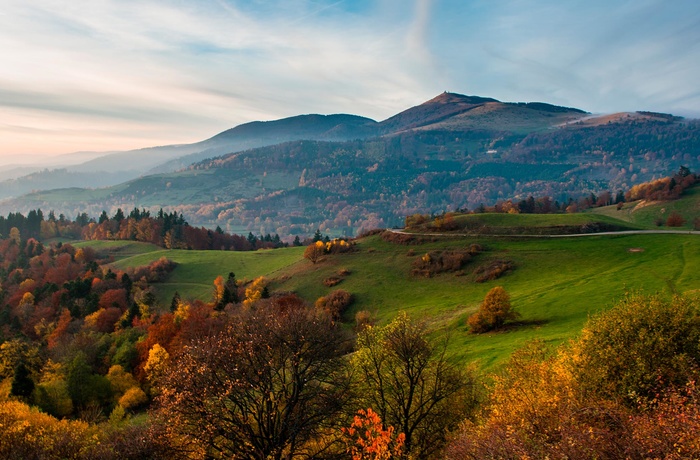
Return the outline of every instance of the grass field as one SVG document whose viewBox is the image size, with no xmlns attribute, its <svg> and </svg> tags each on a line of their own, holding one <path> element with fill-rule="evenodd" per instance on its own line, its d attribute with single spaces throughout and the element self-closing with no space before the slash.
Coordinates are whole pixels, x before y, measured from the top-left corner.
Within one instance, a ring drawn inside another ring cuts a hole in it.
<svg viewBox="0 0 700 460">
<path fill-rule="evenodd" d="M 616 215 L 600 214 L 586 214 L 582 213 L 570 214 L 516 214 L 494 213 L 486 213 L 482 214 L 467 214 L 456 217 L 455 220 L 459 227 L 476 228 L 480 226 L 485 226 L 495 228 L 535 228 L 548 227 L 577 226 L 593 223 L 602 223 L 614 225 L 624 225 L 630 227 L 634 227 L 629 222 L 618 219 Z"/>
<path fill-rule="evenodd" d="M 166 306 L 176 289 L 185 298 L 211 299 L 213 278 L 234 271 L 239 279 L 265 276 L 272 280 L 271 291 L 295 291 L 310 302 L 334 289 L 342 288 L 354 294 L 357 300 L 345 317 L 350 324 L 358 310 L 370 310 L 380 323 L 389 321 L 401 310 L 427 321 L 435 328 L 445 328 L 451 332 L 451 350 L 462 359 L 479 361 L 482 369 L 491 369 L 529 340 L 539 338 L 553 344 L 561 343 L 577 334 L 590 314 L 610 307 L 628 291 L 679 293 L 697 292 L 700 288 L 700 237 L 696 235 L 621 235 L 555 239 L 467 238 L 437 238 L 425 244 L 404 246 L 386 242 L 377 236 L 362 239 L 357 243 L 355 252 L 329 256 L 315 265 L 302 257 L 304 247 L 257 252 L 173 251 L 135 243 L 113 242 L 82 243 L 113 254 L 117 268 L 145 265 L 164 256 L 179 264 L 166 283 L 157 285 L 159 300 Z M 513 305 L 522 315 L 520 324 L 499 332 L 476 336 L 468 333 L 465 319 L 476 309 L 488 290 L 497 285 L 503 286 L 511 296 Z M 488 249 L 463 268 L 464 276 L 447 273 L 429 279 L 410 275 L 412 260 L 431 250 L 465 248 L 475 241 Z M 475 282 L 472 270 L 494 259 L 506 259 L 515 263 L 516 269 L 500 279 L 481 284 Z M 341 270 L 350 271 L 340 284 L 332 288 L 324 287 L 323 280 L 336 274 Z"/>
<path fill-rule="evenodd" d="M 135 242 L 115 241 L 89 241 L 75 244 L 75 246 L 91 246 L 101 253 L 114 257 L 113 267 L 124 270 L 129 267 L 145 266 L 162 257 L 172 260 L 178 264 L 166 282 L 157 284 L 157 299 L 163 305 L 169 305 L 170 300 L 177 290 L 183 299 L 199 299 L 207 301 L 211 300 L 214 279 L 220 275 L 226 277 L 229 272 L 234 272 L 239 280 L 251 279 L 261 276 L 272 278 L 276 277 L 281 269 L 299 261 L 302 257 L 304 248 L 289 248 L 282 250 L 267 250 L 252 252 L 168 250 L 153 245 Z"/>
<path fill-rule="evenodd" d="M 591 215 L 606 216 L 624 221 L 639 227 L 650 228 L 659 228 L 656 224 L 657 219 L 665 222 L 665 221 L 672 212 L 677 212 L 685 219 L 685 223 L 680 229 L 692 229 L 695 219 L 700 217 L 700 186 L 696 186 L 686 190 L 683 196 L 677 200 L 661 202 L 639 202 L 627 203 L 619 210 L 614 206 L 610 206 L 592 209 L 583 215 Z"/>
</svg>

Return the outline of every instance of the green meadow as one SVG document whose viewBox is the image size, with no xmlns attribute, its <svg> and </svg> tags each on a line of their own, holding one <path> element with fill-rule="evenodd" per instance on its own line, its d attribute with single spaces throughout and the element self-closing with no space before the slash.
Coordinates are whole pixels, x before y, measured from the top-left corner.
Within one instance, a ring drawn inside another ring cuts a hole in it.
<svg viewBox="0 0 700 460">
<path fill-rule="evenodd" d="M 303 258 L 303 247 L 251 252 L 165 250 L 152 246 L 128 242 L 82 242 L 114 257 L 113 265 L 119 269 L 145 265 L 164 256 L 178 264 L 166 282 L 156 285 L 160 303 L 167 306 L 176 289 L 183 298 L 211 299 L 213 279 L 217 276 L 235 272 L 238 279 L 269 278 L 271 292 L 293 291 L 311 302 L 335 289 L 344 289 L 354 294 L 356 300 L 344 319 L 348 326 L 353 325 L 355 312 L 368 309 L 379 323 L 389 321 L 401 310 L 427 322 L 435 329 L 444 329 L 450 332 L 450 350 L 461 359 L 478 362 L 482 370 L 492 369 L 529 340 L 540 338 L 551 344 L 560 344 L 579 333 L 590 314 L 609 308 L 627 292 L 695 293 L 700 289 L 700 235 L 645 234 L 635 235 L 592 236 L 573 238 L 434 237 L 424 244 L 403 245 L 387 242 L 376 235 L 356 241 L 354 252 L 327 256 L 315 265 Z M 469 334 L 466 325 L 466 318 L 475 311 L 488 290 L 497 285 L 503 286 L 510 295 L 512 303 L 521 316 L 519 322 L 502 331 L 481 335 Z M 440 274 L 429 278 L 411 275 L 411 263 L 429 251 L 465 248 L 476 242 L 485 248 L 458 272 Z M 516 268 L 499 279 L 477 284 L 474 269 L 498 259 L 510 260 Z M 342 279 L 339 285 L 329 288 L 322 282 L 333 275 Z"/>
<path fill-rule="evenodd" d="M 685 224 L 679 229 L 692 229 L 694 225 L 694 220 L 700 217 L 700 187 L 696 186 L 685 191 L 683 195 L 677 200 L 661 202 L 648 202 L 640 201 L 624 204 L 622 208 L 618 210 L 616 206 L 610 206 L 589 210 L 583 215 L 596 216 L 604 216 L 620 220 L 639 227 L 650 228 L 659 228 L 656 221 L 665 222 L 671 213 L 676 212 L 684 218 Z M 662 230 L 668 227 L 661 227 Z"/>
</svg>

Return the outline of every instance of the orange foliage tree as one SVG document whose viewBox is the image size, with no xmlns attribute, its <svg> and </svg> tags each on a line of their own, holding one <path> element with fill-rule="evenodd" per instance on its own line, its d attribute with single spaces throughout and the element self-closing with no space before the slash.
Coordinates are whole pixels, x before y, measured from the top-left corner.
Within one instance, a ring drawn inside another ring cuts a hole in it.
<svg viewBox="0 0 700 460">
<path fill-rule="evenodd" d="M 497 285 L 488 292 L 476 313 L 469 317 L 468 322 L 470 329 L 473 333 L 478 333 L 487 332 L 502 327 L 506 321 L 517 319 L 518 313 L 513 310 L 510 301 L 510 297 L 503 287 Z"/>
<path fill-rule="evenodd" d="M 399 458 L 403 455 L 404 433 L 395 434 L 393 425 L 384 429 L 380 416 L 370 408 L 366 410 L 360 409 L 354 417 L 352 425 L 348 428 L 343 428 L 347 450 L 353 460 L 388 460 L 392 458 Z"/>
</svg>

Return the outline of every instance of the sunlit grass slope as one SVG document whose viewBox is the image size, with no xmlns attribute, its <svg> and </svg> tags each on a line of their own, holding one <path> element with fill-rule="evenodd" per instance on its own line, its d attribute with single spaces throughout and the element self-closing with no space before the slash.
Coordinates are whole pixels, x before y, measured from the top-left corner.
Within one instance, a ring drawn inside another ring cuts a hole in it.
<svg viewBox="0 0 700 460">
<path fill-rule="evenodd" d="M 277 277 L 281 269 L 299 261 L 302 257 L 304 248 L 290 248 L 282 250 L 268 250 L 251 252 L 171 250 L 163 249 L 153 245 L 135 242 L 113 241 L 80 242 L 75 246 L 88 245 L 105 254 L 111 254 L 114 258 L 113 267 L 124 270 L 129 267 L 146 266 L 164 256 L 178 264 L 166 282 L 157 284 L 157 297 L 161 304 L 168 304 L 176 291 L 185 299 L 199 299 L 207 301 L 211 300 L 214 279 L 220 275 L 226 277 L 229 272 L 234 272 L 238 280 L 252 279 L 261 276 L 272 278 Z"/>
<path fill-rule="evenodd" d="M 609 206 L 590 210 L 589 215 L 603 215 L 625 221 L 640 227 L 651 228 L 659 228 L 656 223 L 657 220 L 665 222 L 669 215 L 674 212 L 679 213 L 685 220 L 685 224 L 679 229 L 692 229 L 694 220 L 700 216 L 700 186 L 695 186 L 685 191 L 684 195 L 680 198 L 672 201 L 654 202 L 645 202 L 641 201 L 630 203 L 625 203 L 623 207 L 619 210 L 614 206 Z"/>
<path fill-rule="evenodd" d="M 529 340 L 539 338 L 551 343 L 560 343 L 577 334 L 590 314 L 608 308 L 628 291 L 641 290 L 646 292 L 685 293 L 700 290 L 700 237 L 693 235 L 622 235 L 556 239 L 458 238 L 437 238 L 425 244 L 406 246 L 386 242 L 377 236 L 359 240 L 353 253 L 328 256 L 315 265 L 302 257 L 304 247 L 268 251 L 240 252 L 164 250 L 134 243 L 100 242 L 97 247 L 103 251 L 112 248 L 117 268 L 145 265 L 164 256 L 179 264 L 166 283 L 157 285 L 161 302 L 167 303 L 177 289 L 184 298 L 210 299 L 213 278 L 234 271 L 239 279 L 263 276 L 272 279 L 271 291 L 294 291 L 311 302 L 334 289 L 342 288 L 354 294 L 357 300 L 344 319 L 351 324 L 357 310 L 370 310 L 380 322 L 390 321 L 402 309 L 436 327 L 451 330 L 451 349 L 463 359 L 479 361 L 484 368 L 492 368 Z M 513 305 L 522 315 L 521 324 L 499 332 L 477 336 L 469 334 L 465 325 L 467 316 L 475 311 L 488 290 L 497 285 L 503 286 L 511 296 Z M 411 275 L 411 262 L 431 250 L 465 248 L 476 241 L 487 249 L 464 267 L 462 276 L 448 273 L 426 278 Z M 472 271 L 494 259 L 507 259 L 515 264 L 516 270 L 497 280 L 477 284 Z M 325 279 L 338 274 L 342 270 L 350 271 L 339 285 L 329 288 L 322 283 Z"/>
</svg>

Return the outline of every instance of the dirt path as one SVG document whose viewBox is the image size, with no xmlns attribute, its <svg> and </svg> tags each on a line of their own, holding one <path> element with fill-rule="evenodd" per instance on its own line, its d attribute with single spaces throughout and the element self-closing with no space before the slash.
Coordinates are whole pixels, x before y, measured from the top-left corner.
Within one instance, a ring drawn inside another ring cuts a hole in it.
<svg viewBox="0 0 700 460">
<path fill-rule="evenodd" d="M 623 235 L 646 234 L 681 234 L 700 235 L 700 231 L 678 230 L 638 230 L 618 231 L 591 233 L 569 234 L 545 235 L 523 234 L 491 234 L 469 233 L 422 233 L 408 232 L 404 230 L 396 229 L 387 229 L 393 233 L 417 236 L 446 237 L 501 237 L 524 238 L 560 238 L 581 237 L 602 236 Z"/>
</svg>

